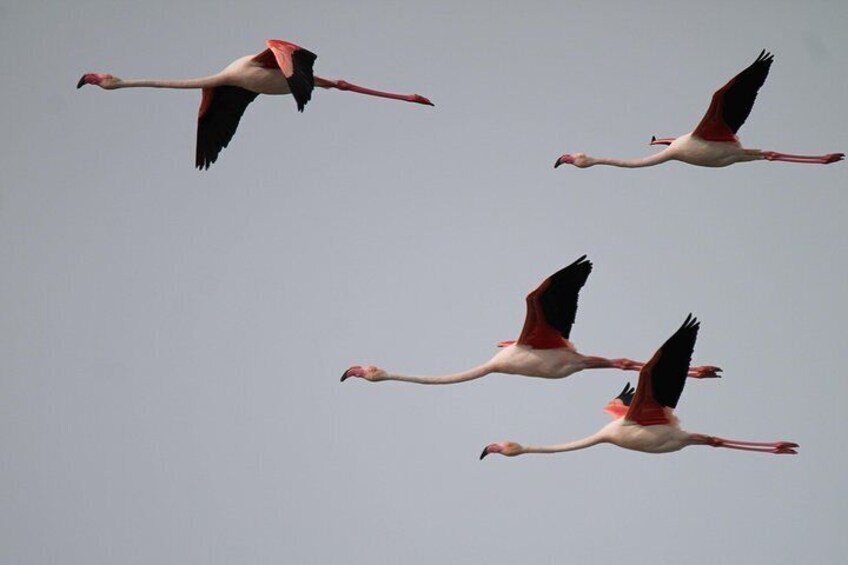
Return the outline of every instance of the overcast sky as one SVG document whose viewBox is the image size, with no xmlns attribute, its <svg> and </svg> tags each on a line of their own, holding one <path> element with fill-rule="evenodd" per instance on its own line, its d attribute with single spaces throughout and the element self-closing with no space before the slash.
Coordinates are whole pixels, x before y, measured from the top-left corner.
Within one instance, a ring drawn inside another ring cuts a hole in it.
<svg viewBox="0 0 848 565">
<path fill-rule="evenodd" d="M 848 167 L 758 162 L 712 170 L 671 163 L 645 170 L 552 168 L 560 153 L 583 151 L 596 156 L 637 157 L 651 153 L 650 137 L 686 134 L 701 119 L 712 93 L 766 48 L 776 54 L 770 75 L 740 136 L 747 146 L 808 155 L 847 150 L 846 2 L 265 2 L 151 2 L 13 2 L 0 7 L 0 73 L 3 79 L 0 203 L 0 562 L 25 564 L 436 563 L 835 563 L 848 552 L 845 335 L 848 227 Z M 562 455 L 477 459 L 489 442 L 558 443 L 589 435 L 609 421 L 602 408 L 636 373 L 589 370 L 557 382 L 498 375 L 446 388 L 338 379 L 349 365 L 369 362 L 400 373 L 436 374 L 464 369 L 490 358 L 496 341 L 517 338 L 524 316 L 524 295 L 546 276 L 586 252 L 596 265 L 582 295 L 572 339 L 583 353 L 647 359 L 691 311 L 703 321 L 694 361 L 723 366 L 724 380 L 688 383 L 677 410 L 687 430 L 740 439 L 797 441 L 803 447 L 795 458 L 696 447 L 659 457 L 605 446 Z M 317 75 L 430 97 L 434 108 L 334 91 L 317 91 L 302 115 L 291 97 L 259 97 L 247 110 L 233 141 L 207 173 L 193 169 L 198 91 L 74 89 L 82 72 L 100 71 L 126 78 L 185 78 L 211 74 L 238 57 L 261 51 L 266 38 L 287 39 L 318 53 Z"/>
</svg>

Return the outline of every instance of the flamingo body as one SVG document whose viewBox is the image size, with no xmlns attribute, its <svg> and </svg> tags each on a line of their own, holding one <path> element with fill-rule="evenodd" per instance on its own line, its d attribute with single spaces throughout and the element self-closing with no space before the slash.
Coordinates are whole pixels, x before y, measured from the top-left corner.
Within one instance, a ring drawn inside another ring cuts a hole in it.
<svg viewBox="0 0 848 565">
<path fill-rule="evenodd" d="M 570 347 L 563 347 L 547 349 L 538 349 L 531 346 L 516 343 L 500 350 L 490 361 L 494 373 L 514 374 L 551 379 L 565 378 L 583 369 L 591 367 L 591 361 Z"/>
<path fill-rule="evenodd" d="M 759 152 L 744 149 L 738 141 L 714 141 L 703 139 L 691 133 L 674 139 L 664 151 L 671 159 L 702 167 L 724 167 L 736 163 L 761 159 Z"/>
<path fill-rule="evenodd" d="M 220 72 L 221 83 L 232 86 L 237 86 L 258 94 L 275 95 L 284 95 L 291 94 L 291 90 L 285 77 L 279 68 L 270 67 L 262 62 L 256 60 L 256 56 L 245 56 L 234 61 Z"/>
<path fill-rule="evenodd" d="M 648 453 L 668 453 L 678 451 L 689 445 L 689 434 L 676 425 L 659 425 L 643 426 L 629 421 L 624 418 L 620 418 L 609 423 L 599 433 L 605 438 L 606 442 L 626 449 Z"/>
</svg>

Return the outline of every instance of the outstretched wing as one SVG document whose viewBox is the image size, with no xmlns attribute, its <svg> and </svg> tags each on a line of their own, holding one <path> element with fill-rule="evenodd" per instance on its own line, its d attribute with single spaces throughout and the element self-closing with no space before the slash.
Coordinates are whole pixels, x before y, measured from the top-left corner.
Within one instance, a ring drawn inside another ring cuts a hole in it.
<svg viewBox="0 0 848 565">
<path fill-rule="evenodd" d="M 670 413 L 676 406 L 685 384 L 700 323 L 690 313 L 681 327 L 670 337 L 641 370 L 635 394 L 625 417 L 629 420 L 645 425 L 667 424 L 671 422 Z"/>
<path fill-rule="evenodd" d="M 292 43 L 280 40 L 270 39 L 265 42 L 268 48 L 255 56 L 253 60 L 268 68 L 279 68 L 285 77 L 291 92 L 296 101 L 298 110 L 302 112 L 306 104 L 310 100 L 314 85 L 313 64 L 317 58 L 315 54 Z"/>
<path fill-rule="evenodd" d="M 631 405 L 635 390 L 628 382 L 618 396 L 612 400 L 605 406 L 604 410 L 612 416 L 615 421 L 626 416 L 629 406 Z"/>
<path fill-rule="evenodd" d="M 565 346 L 576 316 L 579 291 L 584 285 L 592 269 L 592 264 L 584 255 L 573 263 L 555 273 L 546 279 L 526 297 L 527 311 L 524 325 L 518 343 L 540 349 L 551 349 Z"/>
<path fill-rule="evenodd" d="M 714 141 L 736 141 L 735 135 L 744 123 L 751 111 L 759 89 L 764 83 L 769 72 L 773 59 L 773 55 L 763 50 L 755 61 L 748 67 L 733 78 L 713 95 L 711 103 L 706 113 L 692 134 L 704 139 Z"/>
<path fill-rule="evenodd" d="M 202 97 L 198 118 L 196 153 L 196 168 L 201 169 L 208 169 L 210 165 L 216 161 L 221 150 L 228 145 L 234 134 L 241 118 L 246 108 L 259 94 L 236 86 L 220 86 L 213 88 L 203 88 Z"/>
</svg>

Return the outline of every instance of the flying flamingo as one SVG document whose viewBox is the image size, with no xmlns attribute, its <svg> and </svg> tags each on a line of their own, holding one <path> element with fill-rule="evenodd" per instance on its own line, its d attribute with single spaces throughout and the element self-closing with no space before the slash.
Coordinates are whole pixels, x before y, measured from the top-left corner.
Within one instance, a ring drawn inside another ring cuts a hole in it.
<svg viewBox="0 0 848 565">
<path fill-rule="evenodd" d="M 314 86 L 412 102 L 433 106 L 428 99 L 417 94 L 407 95 L 379 91 L 358 86 L 345 81 L 324 79 L 313 75 L 313 64 L 317 57 L 314 53 L 286 41 L 271 39 L 266 41 L 267 49 L 257 54 L 241 57 L 216 74 L 201 78 L 186 80 L 123 80 L 112 75 L 101 73 L 85 73 L 78 82 L 77 89 L 89 83 L 108 90 L 132 87 L 142 87 L 188 89 L 202 89 L 202 96 L 198 117 L 196 164 L 197 169 L 207 169 L 216 161 L 221 150 L 228 145 L 247 106 L 260 94 L 292 94 L 301 113 L 310 99 Z"/>
<path fill-rule="evenodd" d="M 691 445 L 701 445 L 776 454 L 795 454 L 798 444 L 786 441 L 768 442 L 757 442 L 734 440 L 701 434 L 687 432 L 681 429 L 673 411 L 683 390 L 700 323 L 690 314 L 680 328 L 665 343 L 641 370 L 636 391 L 628 383 L 617 397 L 608 403 L 605 409 L 615 419 L 596 433 L 583 439 L 564 444 L 534 447 L 526 447 L 513 442 L 503 442 L 488 444 L 480 455 L 480 459 L 491 453 L 513 456 L 528 453 L 554 453 L 578 450 L 603 443 L 610 443 L 623 448 L 650 453 L 666 453 L 680 450 Z"/>
<path fill-rule="evenodd" d="M 827 164 L 842 160 L 844 153 L 833 153 L 817 156 L 797 155 L 743 148 L 736 134 L 750 113 L 759 89 L 766 79 L 774 56 L 763 51 L 755 61 L 713 94 L 711 104 L 698 126 L 690 133 L 677 138 L 652 138 L 651 145 L 669 145 L 664 150 L 644 158 L 632 160 L 592 157 L 583 153 L 563 154 L 555 163 L 555 168 L 563 164 L 570 164 L 582 168 L 598 165 L 607 165 L 629 168 L 647 167 L 674 160 L 705 167 L 722 167 L 741 162 L 761 160 Z"/>
<path fill-rule="evenodd" d="M 341 378 L 342 382 L 351 377 L 358 377 L 370 381 L 396 380 L 422 384 L 449 384 L 469 381 L 493 373 L 513 374 L 553 379 L 564 378 L 583 369 L 598 368 L 615 368 L 623 370 L 638 370 L 643 367 L 644 363 L 622 358 L 614 359 L 579 354 L 569 339 L 570 331 L 575 320 L 579 290 L 584 286 L 593 266 L 584 255 L 571 264 L 547 278 L 526 297 L 527 311 L 523 329 L 517 341 L 505 341 L 498 344 L 502 349 L 488 362 L 463 372 L 439 376 L 412 376 L 390 373 L 374 366 L 354 366 L 345 371 Z M 694 378 L 715 378 L 722 369 L 712 366 L 692 367 L 687 374 Z"/>
</svg>

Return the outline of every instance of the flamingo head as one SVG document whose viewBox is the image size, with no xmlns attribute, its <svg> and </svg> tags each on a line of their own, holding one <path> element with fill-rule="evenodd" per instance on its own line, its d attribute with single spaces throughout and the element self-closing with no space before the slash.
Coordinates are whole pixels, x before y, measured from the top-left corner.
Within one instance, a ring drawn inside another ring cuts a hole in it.
<svg viewBox="0 0 848 565">
<path fill-rule="evenodd" d="M 116 87 L 120 79 L 117 78 L 112 75 L 103 73 L 85 73 L 80 79 L 77 84 L 78 89 L 87 84 L 97 85 L 105 89 L 112 89 Z"/>
<path fill-rule="evenodd" d="M 386 371 L 371 365 L 362 366 L 356 365 L 358 366 L 353 366 L 346 370 L 342 375 L 340 381 L 344 382 L 347 378 L 354 377 L 362 378 L 369 381 L 379 381 L 384 379 L 387 375 Z"/>
<path fill-rule="evenodd" d="M 496 442 L 498 443 L 493 443 L 486 446 L 480 456 L 480 461 L 489 454 L 494 453 L 499 453 L 505 456 L 511 457 L 522 453 L 523 448 L 520 444 L 513 442 Z"/>
<path fill-rule="evenodd" d="M 579 168 L 584 168 L 592 165 L 585 153 L 576 153 L 574 154 L 564 154 L 559 157 L 555 163 L 554 168 L 558 168 L 561 164 L 568 164 L 573 165 Z"/>
</svg>

